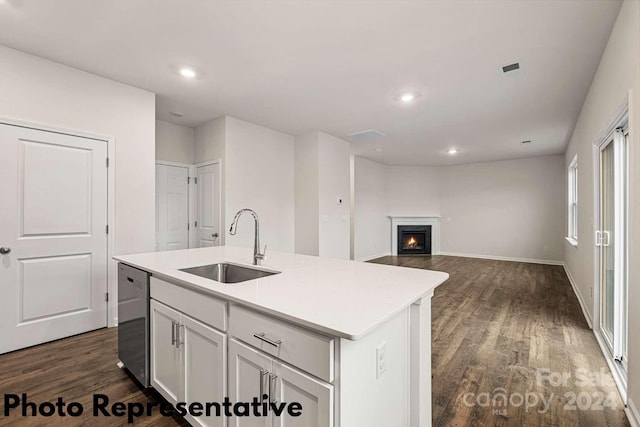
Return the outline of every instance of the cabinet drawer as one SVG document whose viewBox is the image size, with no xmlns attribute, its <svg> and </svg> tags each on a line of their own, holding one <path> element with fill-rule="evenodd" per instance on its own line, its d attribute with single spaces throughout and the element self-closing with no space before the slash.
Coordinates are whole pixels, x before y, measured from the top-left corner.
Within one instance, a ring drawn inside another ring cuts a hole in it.
<svg viewBox="0 0 640 427">
<path fill-rule="evenodd" d="M 311 374 L 328 382 L 334 382 L 334 339 L 321 335 L 309 330 L 295 326 L 235 304 L 230 304 L 229 327 L 229 333 L 233 336 L 260 349 L 265 352 L 291 364 Z"/>
<path fill-rule="evenodd" d="M 151 298 L 159 301 L 184 313 L 188 313 L 191 317 L 216 328 L 222 331 L 226 331 L 227 325 L 227 303 L 223 300 L 170 283 L 151 276 L 150 283 L 150 292 Z"/>
</svg>

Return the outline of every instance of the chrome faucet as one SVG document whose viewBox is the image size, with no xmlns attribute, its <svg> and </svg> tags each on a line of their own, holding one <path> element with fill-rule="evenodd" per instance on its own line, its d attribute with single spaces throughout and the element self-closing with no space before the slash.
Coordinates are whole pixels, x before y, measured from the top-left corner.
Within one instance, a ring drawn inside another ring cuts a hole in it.
<svg viewBox="0 0 640 427">
<path fill-rule="evenodd" d="M 266 258 L 266 251 L 267 245 L 265 245 L 264 251 L 260 254 L 259 229 L 259 220 L 257 215 L 254 211 L 250 209 L 245 208 L 238 211 L 235 216 L 233 220 L 229 231 L 231 235 L 236 235 L 237 224 L 238 220 L 243 213 L 250 213 L 254 217 L 255 225 L 254 248 L 254 256 L 253 265 L 260 265 L 261 261 Z"/>
</svg>

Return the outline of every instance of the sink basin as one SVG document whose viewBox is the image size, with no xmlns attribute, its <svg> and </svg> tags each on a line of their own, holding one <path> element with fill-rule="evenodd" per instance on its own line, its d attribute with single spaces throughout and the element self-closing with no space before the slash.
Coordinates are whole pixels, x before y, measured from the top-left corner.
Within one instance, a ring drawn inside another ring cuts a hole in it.
<svg viewBox="0 0 640 427">
<path fill-rule="evenodd" d="M 270 276 L 281 272 L 261 269 L 230 263 L 218 263 L 182 269 L 180 271 L 224 283 L 237 283 L 245 281 Z"/>
</svg>

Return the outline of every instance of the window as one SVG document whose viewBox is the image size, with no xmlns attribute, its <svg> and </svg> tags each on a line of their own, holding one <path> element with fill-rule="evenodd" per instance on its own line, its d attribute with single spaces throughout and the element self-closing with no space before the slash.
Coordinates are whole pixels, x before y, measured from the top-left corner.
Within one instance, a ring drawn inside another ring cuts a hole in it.
<svg viewBox="0 0 640 427">
<path fill-rule="evenodd" d="M 577 154 L 571 162 L 568 169 L 568 229 L 567 240 L 576 247 L 578 239 L 578 169 Z"/>
</svg>

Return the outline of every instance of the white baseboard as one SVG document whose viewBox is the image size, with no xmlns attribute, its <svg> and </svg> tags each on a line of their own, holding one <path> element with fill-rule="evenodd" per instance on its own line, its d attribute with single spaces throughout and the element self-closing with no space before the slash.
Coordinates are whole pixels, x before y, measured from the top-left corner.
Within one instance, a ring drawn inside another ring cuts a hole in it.
<svg viewBox="0 0 640 427">
<path fill-rule="evenodd" d="M 578 300 L 584 316 L 587 322 L 590 329 L 593 329 L 593 323 L 592 318 L 590 313 L 587 309 L 583 298 L 579 290 L 576 285 L 574 280 L 571 274 L 566 265 L 563 262 L 563 267 L 566 274 L 568 278 L 572 288 Z"/>
<path fill-rule="evenodd" d="M 440 252 L 438 255 L 452 256 L 474 258 L 494 260 L 519 262 L 540 264 L 551 265 L 564 265 L 563 261 L 521 258 L 488 255 L 470 254 L 462 253 L 444 252 Z"/>
<path fill-rule="evenodd" d="M 637 409 L 635 405 L 631 399 L 628 399 L 627 403 L 627 407 L 625 410 L 625 412 L 630 423 L 632 427 L 640 427 L 640 414 Z"/>
<path fill-rule="evenodd" d="M 368 256 L 356 259 L 356 261 L 361 261 L 363 262 L 372 260 L 378 258 L 386 256 L 391 256 L 391 253 L 389 252 L 382 252 L 384 253 L 375 254 L 377 255 Z"/>
</svg>

